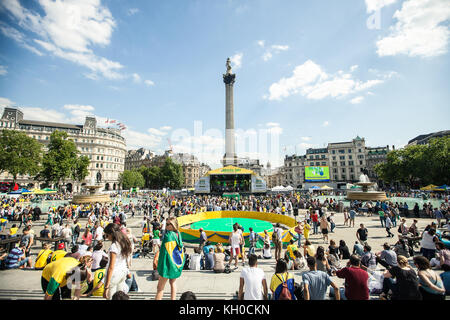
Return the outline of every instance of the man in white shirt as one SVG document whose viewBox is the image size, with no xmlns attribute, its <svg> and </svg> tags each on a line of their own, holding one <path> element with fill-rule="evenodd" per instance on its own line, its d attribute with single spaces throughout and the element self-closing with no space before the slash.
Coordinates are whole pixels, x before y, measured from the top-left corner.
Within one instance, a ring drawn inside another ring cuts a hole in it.
<svg viewBox="0 0 450 320">
<path fill-rule="evenodd" d="M 257 267 L 257 256 L 254 254 L 249 254 L 249 267 L 245 267 L 242 271 L 240 277 L 240 283 L 238 297 L 239 300 L 267 300 L 267 295 L 268 291 L 264 271 L 260 268 Z M 244 291 L 244 285 L 245 287 L 245 294 Z"/>
<path fill-rule="evenodd" d="M 64 239 L 65 246 L 67 249 L 70 242 L 71 244 L 72 235 L 72 231 L 70 227 L 69 227 L 67 223 L 64 228 L 61 231 L 61 236 L 65 238 Z"/>
<path fill-rule="evenodd" d="M 103 230 L 104 230 L 100 225 L 98 221 L 97 221 L 95 225 L 94 238 L 93 244 L 94 248 L 95 246 L 98 242 L 103 240 Z"/>
</svg>

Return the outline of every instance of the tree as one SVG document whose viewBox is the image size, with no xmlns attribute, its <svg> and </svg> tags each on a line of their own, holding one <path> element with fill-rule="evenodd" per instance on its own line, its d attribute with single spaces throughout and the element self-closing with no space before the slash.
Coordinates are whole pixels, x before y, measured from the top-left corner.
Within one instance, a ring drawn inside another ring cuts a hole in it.
<svg viewBox="0 0 450 320">
<path fill-rule="evenodd" d="M 450 146 L 450 136 L 444 137 L 431 139 L 425 152 L 424 156 L 427 161 L 427 167 L 428 167 L 426 171 L 428 179 L 427 178 L 426 184 L 433 183 L 437 185 L 450 184 L 450 156 L 449 152 Z"/>
<path fill-rule="evenodd" d="M 68 139 L 68 134 L 64 131 L 55 130 L 51 135 L 47 153 L 44 155 L 42 163 L 42 169 L 36 178 L 39 180 L 43 180 L 47 183 L 55 183 L 58 187 L 65 182 L 66 179 L 70 178 L 79 181 L 83 181 L 88 174 L 89 159 L 85 156 L 78 156 L 79 152 L 74 142 Z"/>
<path fill-rule="evenodd" d="M 7 130 L 3 129 L 0 138 L 0 173 L 7 172 L 13 176 L 14 185 L 18 175 L 34 175 L 38 173 L 40 169 L 39 165 L 42 157 L 42 144 L 22 132 L 11 130 Z"/>
<path fill-rule="evenodd" d="M 119 180 L 123 187 L 123 189 L 137 188 L 137 187 L 141 188 L 145 186 L 145 180 L 141 173 L 137 170 L 125 170 L 124 172 L 120 174 L 119 179 Z"/>
<path fill-rule="evenodd" d="M 431 139 L 428 145 L 417 145 L 409 146 L 403 149 L 398 150 L 394 150 L 388 153 L 386 161 L 375 166 L 375 170 L 381 179 L 386 182 L 391 183 L 400 182 L 409 184 L 409 187 L 412 188 L 416 185 L 426 185 L 432 183 L 438 185 L 449 184 L 450 180 L 449 174 L 450 162 L 449 150 L 450 144 L 450 137 L 446 137 Z"/>
<path fill-rule="evenodd" d="M 172 189 L 179 189 L 183 185 L 184 179 L 183 170 L 181 165 L 176 163 L 170 158 L 166 158 L 165 162 L 161 169 L 161 178 L 163 187 L 168 187 Z"/>
</svg>

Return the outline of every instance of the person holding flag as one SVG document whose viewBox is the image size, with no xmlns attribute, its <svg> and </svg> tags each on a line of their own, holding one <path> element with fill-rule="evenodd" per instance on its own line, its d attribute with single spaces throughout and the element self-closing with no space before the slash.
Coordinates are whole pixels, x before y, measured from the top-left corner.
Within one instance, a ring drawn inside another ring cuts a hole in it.
<svg viewBox="0 0 450 320">
<path fill-rule="evenodd" d="M 164 288 L 168 279 L 171 287 L 171 300 L 176 300 L 176 285 L 175 283 L 176 279 L 180 277 L 184 266 L 185 260 L 181 235 L 178 230 L 178 220 L 174 217 L 172 217 L 167 220 L 165 233 L 161 245 L 159 253 L 157 270 L 160 276 L 157 289 L 155 300 L 161 300 L 164 292 Z"/>
</svg>

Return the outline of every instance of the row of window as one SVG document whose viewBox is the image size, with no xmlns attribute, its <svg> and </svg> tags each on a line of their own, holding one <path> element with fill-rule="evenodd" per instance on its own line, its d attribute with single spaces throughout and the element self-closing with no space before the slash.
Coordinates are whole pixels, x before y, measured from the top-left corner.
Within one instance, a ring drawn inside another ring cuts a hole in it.
<svg viewBox="0 0 450 320">
<path fill-rule="evenodd" d="M 346 149 L 342 149 L 336 150 L 335 149 L 331 150 L 332 155 L 333 154 L 336 154 L 336 151 L 341 154 L 345 154 L 346 150 Z M 352 150 L 354 149 L 347 149 L 347 151 L 348 153 L 352 153 L 353 152 Z M 358 152 L 361 153 L 362 151 L 362 149 L 358 149 Z"/>
</svg>

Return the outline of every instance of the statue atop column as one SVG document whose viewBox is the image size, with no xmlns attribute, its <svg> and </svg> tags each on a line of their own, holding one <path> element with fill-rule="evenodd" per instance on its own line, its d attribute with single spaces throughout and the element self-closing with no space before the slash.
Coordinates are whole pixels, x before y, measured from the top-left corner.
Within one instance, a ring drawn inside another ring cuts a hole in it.
<svg viewBox="0 0 450 320">
<path fill-rule="evenodd" d="M 225 73 L 229 74 L 233 74 L 232 73 L 231 61 L 229 57 L 228 57 L 226 62 L 227 72 Z"/>
<path fill-rule="evenodd" d="M 235 81 L 235 74 L 232 73 L 231 61 L 230 58 L 227 58 L 226 65 L 227 69 L 226 74 L 223 74 L 223 79 L 225 84 L 233 84 Z"/>
</svg>

